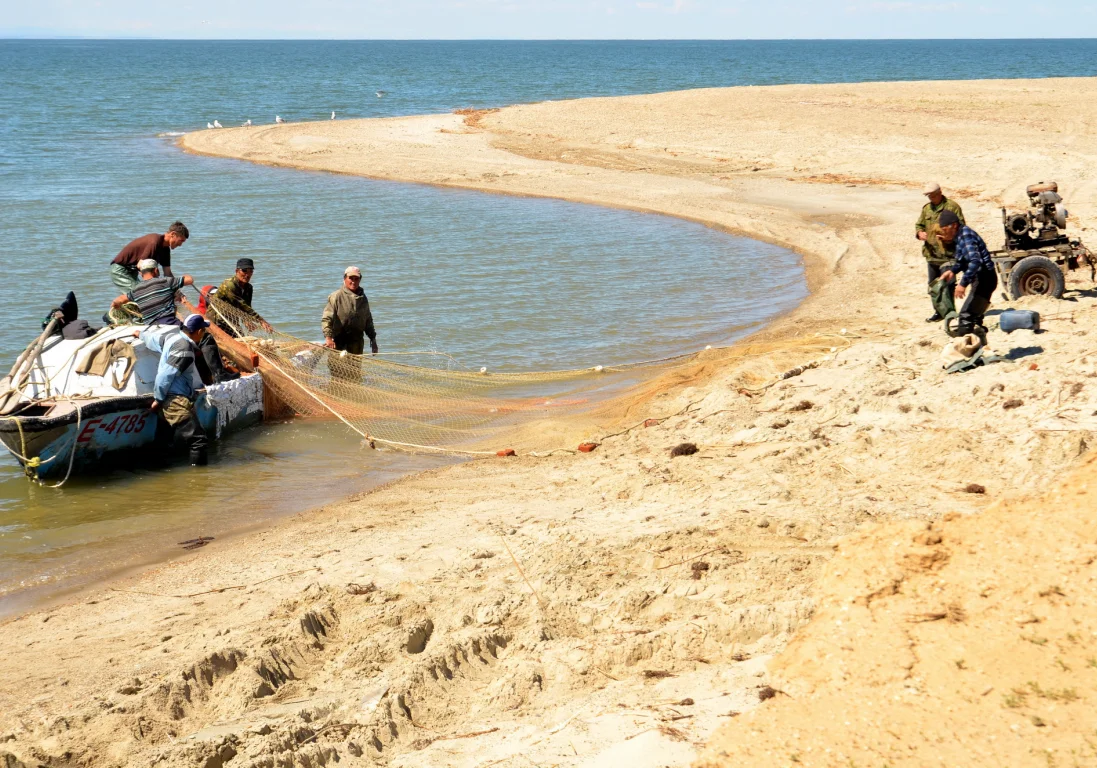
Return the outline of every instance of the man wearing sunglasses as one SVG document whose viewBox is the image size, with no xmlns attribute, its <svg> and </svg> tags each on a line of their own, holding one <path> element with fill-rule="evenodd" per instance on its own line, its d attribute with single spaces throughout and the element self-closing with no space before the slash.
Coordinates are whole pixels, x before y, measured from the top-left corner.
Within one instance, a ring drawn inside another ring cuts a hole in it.
<svg viewBox="0 0 1097 768">
<path fill-rule="evenodd" d="M 325 346 L 333 350 L 344 351 L 352 355 L 363 355 L 365 338 L 369 337 L 371 353 L 378 354 L 375 328 L 367 297 L 361 287 L 362 274 L 359 268 L 351 266 L 344 271 L 342 287 L 329 296 L 322 316 L 321 323 L 325 339 Z M 348 361 L 346 356 L 341 356 L 343 365 L 334 365 L 335 358 L 329 359 L 333 376 L 340 378 L 354 378 L 357 368 Z"/>
<path fill-rule="evenodd" d="M 269 332 L 273 329 L 252 307 L 253 293 L 253 286 L 251 282 L 255 267 L 253 259 L 244 257 L 237 260 L 234 276 L 225 280 L 216 290 L 215 297 L 244 315 L 244 323 L 252 327 L 258 326 Z"/>
</svg>

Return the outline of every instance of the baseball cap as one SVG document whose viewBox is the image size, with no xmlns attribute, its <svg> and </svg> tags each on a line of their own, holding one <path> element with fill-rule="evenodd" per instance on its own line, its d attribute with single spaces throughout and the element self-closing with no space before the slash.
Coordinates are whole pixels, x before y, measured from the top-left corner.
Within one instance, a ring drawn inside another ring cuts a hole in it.
<svg viewBox="0 0 1097 768">
<path fill-rule="evenodd" d="M 348 266 L 344 272 L 344 277 L 353 276 L 362 277 L 362 272 L 358 267 L 354 266 Z"/>
<path fill-rule="evenodd" d="M 955 213 L 948 210 L 942 212 L 938 218 L 938 226 L 942 227 L 955 224 L 959 224 L 959 219 Z"/>
<path fill-rule="evenodd" d="M 925 195 L 929 195 L 934 193 L 941 192 L 941 186 L 937 183 L 931 183 L 926 185 L 923 189 L 922 194 Z"/>
<path fill-rule="evenodd" d="M 210 327 L 210 323 L 201 315 L 197 314 L 189 314 L 183 322 L 183 326 L 190 332 L 193 333 L 200 329 Z"/>
<path fill-rule="evenodd" d="M 158 263 L 155 259 L 149 258 L 140 260 L 137 264 L 137 270 L 140 272 L 145 272 L 154 270 L 158 268 Z"/>
</svg>

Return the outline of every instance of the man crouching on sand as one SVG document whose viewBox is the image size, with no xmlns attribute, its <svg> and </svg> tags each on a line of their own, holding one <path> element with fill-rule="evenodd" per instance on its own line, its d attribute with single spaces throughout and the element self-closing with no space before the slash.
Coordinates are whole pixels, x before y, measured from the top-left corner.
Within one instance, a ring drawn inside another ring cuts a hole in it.
<svg viewBox="0 0 1097 768">
<path fill-rule="evenodd" d="M 946 266 L 940 278 L 946 281 L 951 280 L 954 275 L 960 274 L 954 291 L 957 302 L 963 300 L 956 329 L 956 336 L 976 332 L 985 337 L 986 329 L 983 325 L 985 313 L 990 306 L 992 295 L 998 284 L 998 280 L 993 261 L 983 240 L 974 230 L 962 224 L 958 216 L 950 210 L 941 212 L 938 222 L 938 239 L 947 245 L 955 244 L 955 255 L 953 264 Z"/>
</svg>

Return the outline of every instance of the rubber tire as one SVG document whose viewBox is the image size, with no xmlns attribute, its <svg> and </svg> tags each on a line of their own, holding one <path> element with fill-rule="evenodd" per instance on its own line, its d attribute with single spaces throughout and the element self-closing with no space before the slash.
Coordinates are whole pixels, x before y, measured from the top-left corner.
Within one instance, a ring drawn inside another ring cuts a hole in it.
<svg viewBox="0 0 1097 768">
<path fill-rule="evenodd" d="M 1018 299 L 1025 295 L 1042 295 L 1057 299 L 1061 299 L 1065 289 L 1065 277 L 1059 266 L 1050 259 L 1043 256 L 1029 256 L 1020 260 L 1014 267 L 1010 275 L 1009 290 L 1014 300 Z"/>
</svg>

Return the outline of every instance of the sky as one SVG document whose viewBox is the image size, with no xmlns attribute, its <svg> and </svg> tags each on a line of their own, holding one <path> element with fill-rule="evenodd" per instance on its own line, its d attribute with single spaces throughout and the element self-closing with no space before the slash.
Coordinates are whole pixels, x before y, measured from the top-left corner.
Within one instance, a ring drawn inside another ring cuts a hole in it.
<svg viewBox="0 0 1097 768">
<path fill-rule="evenodd" d="M 134 37 L 192 39 L 806 39 L 1097 37 L 1097 0 L 1062 0 L 1052 3 L 1017 0 L 969 2 L 911 2 L 895 0 L 611 0 L 291 0 L 0 0 L 0 37 Z"/>
</svg>

